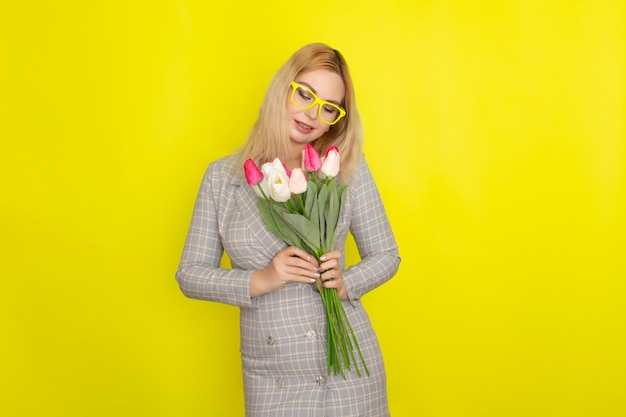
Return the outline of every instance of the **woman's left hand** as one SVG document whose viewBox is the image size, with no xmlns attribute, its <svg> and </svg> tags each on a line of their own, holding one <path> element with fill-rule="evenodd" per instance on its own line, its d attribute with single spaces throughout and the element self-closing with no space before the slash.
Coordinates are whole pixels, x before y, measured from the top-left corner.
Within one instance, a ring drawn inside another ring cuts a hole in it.
<svg viewBox="0 0 626 417">
<path fill-rule="evenodd" d="M 322 262 L 319 268 L 321 274 L 319 279 L 325 288 L 336 288 L 340 299 L 343 300 L 348 300 L 348 295 L 344 285 L 343 276 L 343 270 L 339 261 L 342 253 L 338 251 L 333 251 L 323 255 L 320 260 Z"/>
</svg>

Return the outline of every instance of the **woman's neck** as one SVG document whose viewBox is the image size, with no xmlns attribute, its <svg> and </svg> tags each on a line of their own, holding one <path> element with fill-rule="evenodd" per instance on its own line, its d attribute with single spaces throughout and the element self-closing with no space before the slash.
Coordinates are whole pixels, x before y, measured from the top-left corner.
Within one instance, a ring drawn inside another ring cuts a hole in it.
<svg viewBox="0 0 626 417">
<path fill-rule="evenodd" d="M 299 168 L 302 166 L 301 157 L 299 154 L 297 157 L 293 157 L 288 159 L 282 162 L 287 166 L 287 167 L 291 172 L 295 168 Z"/>
</svg>

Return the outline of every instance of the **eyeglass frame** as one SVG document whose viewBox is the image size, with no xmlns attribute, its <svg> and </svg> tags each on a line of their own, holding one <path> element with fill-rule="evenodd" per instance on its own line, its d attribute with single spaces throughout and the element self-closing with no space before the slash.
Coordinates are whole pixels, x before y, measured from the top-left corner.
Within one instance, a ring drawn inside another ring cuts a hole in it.
<svg viewBox="0 0 626 417">
<path fill-rule="evenodd" d="M 291 81 L 292 93 L 291 91 L 290 98 L 291 102 L 297 107 L 303 110 L 307 110 L 319 104 L 318 111 L 318 116 L 320 120 L 324 123 L 328 125 L 334 125 L 342 118 L 347 114 L 346 110 L 340 106 L 334 103 L 321 99 L 309 88 L 294 81 Z M 299 105 L 295 102 L 294 97 L 295 93 L 298 88 L 301 88 L 308 92 L 314 99 L 313 103 L 307 107 L 303 107 Z M 339 115 L 334 122 L 330 123 L 325 120 L 324 119 L 321 114 L 321 110 L 324 105 L 329 105 L 339 110 Z"/>
</svg>

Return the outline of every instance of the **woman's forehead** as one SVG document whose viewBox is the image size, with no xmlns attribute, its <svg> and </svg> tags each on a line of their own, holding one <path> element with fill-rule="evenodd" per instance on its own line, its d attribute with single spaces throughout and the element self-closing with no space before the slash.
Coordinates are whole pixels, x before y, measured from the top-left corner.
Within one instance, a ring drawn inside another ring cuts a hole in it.
<svg viewBox="0 0 626 417">
<path fill-rule="evenodd" d="M 295 79 L 295 81 L 309 88 L 322 99 L 330 101 L 342 102 L 345 94 L 345 86 L 343 81 L 337 73 L 324 69 L 319 69 L 300 73 Z"/>
</svg>

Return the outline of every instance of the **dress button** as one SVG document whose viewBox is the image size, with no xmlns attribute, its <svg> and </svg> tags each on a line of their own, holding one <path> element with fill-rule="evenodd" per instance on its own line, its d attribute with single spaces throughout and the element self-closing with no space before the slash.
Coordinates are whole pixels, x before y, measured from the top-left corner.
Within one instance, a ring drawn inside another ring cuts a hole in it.
<svg viewBox="0 0 626 417">
<path fill-rule="evenodd" d="M 326 378 L 323 376 L 319 376 L 315 378 L 315 384 L 319 386 L 324 386 L 326 383 Z"/>
<path fill-rule="evenodd" d="M 286 384 L 285 380 L 281 378 L 280 378 L 276 380 L 276 386 L 279 388 L 284 388 Z"/>
<path fill-rule="evenodd" d="M 275 342 L 273 338 L 271 336 L 267 336 L 265 339 L 267 345 L 273 345 Z"/>
<path fill-rule="evenodd" d="M 309 330 L 306 334 L 306 336 L 312 339 L 317 339 L 318 335 L 317 334 L 314 330 Z"/>
</svg>

